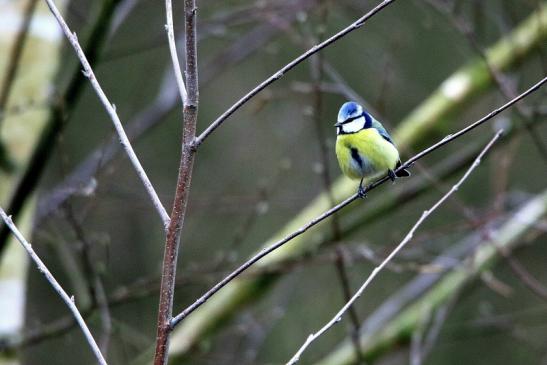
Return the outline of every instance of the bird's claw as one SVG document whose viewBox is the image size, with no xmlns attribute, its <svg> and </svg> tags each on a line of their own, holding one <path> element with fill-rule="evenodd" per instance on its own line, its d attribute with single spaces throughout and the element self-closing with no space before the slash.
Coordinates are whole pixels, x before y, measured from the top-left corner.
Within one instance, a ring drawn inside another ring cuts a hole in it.
<svg viewBox="0 0 547 365">
<path fill-rule="evenodd" d="M 359 186 L 357 194 L 358 194 L 359 198 L 363 199 L 366 198 L 367 194 L 367 188 L 362 186 Z"/>
<path fill-rule="evenodd" d="M 395 182 L 395 180 L 397 177 L 394 171 L 390 169 L 388 171 L 388 176 L 392 182 Z"/>
</svg>

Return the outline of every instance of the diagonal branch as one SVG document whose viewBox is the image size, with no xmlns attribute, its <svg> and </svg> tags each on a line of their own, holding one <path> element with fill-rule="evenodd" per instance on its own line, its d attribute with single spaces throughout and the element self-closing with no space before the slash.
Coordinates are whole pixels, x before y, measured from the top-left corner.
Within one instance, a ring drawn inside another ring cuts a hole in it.
<svg viewBox="0 0 547 365">
<path fill-rule="evenodd" d="M 379 4 L 363 16 L 347 27 L 324 41 L 314 46 L 304 53 L 299 56 L 269 77 L 240 99 L 208 126 L 199 136 L 194 143 L 194 148 L 199 147 L 207 137 L 223 123 L 237 110 L 269 85 L 283 77 L 285 74 L 303 61 L 324 48 L 332 44 L 341 38 L 364 25 L 367 21 L 383 9 L 396 0 L 384 0 Z"/>
<path fill-rule="evenodd" d="M 474 161 L 470 167 L 456 184 L 432 206 L 429 210 L 425 210 L 421 216 L 408 233 L 395 249 L 375 268 L 358 290 L 352 297 L 336 314 L 333 318 L 318 331 L 310 335 L 305 342 L 287 364 L 292 365 L 298 362 L 302 354 L 310 344 L 339 322 L 343 316 L 357 299 L 362 295 L 364 291 L 372 281 L 378 274 L 408 243 L 412 239 L 415 232 L 424 221 L 457 190 L 476 168 L 480 163 L 483 157 L 494 143 L 499 139 L 504 130 L 499 130 L 491 140 L 484 148 Z"/>
<path fill-rule="evenodd" d="M 82 330 L 99 364 L 104 365 L 108 365 L 102 354 L 83 318 L 75 304 L 74 297 L 69 297 L 69 296 L 53 276 L 46 266 L 32 248 L 32 246 L 23 236 L 12 221 L 11 217 L 6 214 L 4 210 L 0 207 L 0 215 L 5 223 L 12 232 L 18 241 L 20 242 L 31 258 L 36 264 L 39 270 L 54 289 L 59 295 L 69 308 Z"/>
<path fill-rule="evenodd" d="M 45 0 L 48 6 L 58 22 L 75 51 L 83 67 L 83 73 L 90 81 L 95 91 L 110 117 L 113 123 L 122 145 L 145 188 L 165 227 L 169 224 L 169 217 L 140 162 L 137 157 L 123 128 L 123 126 L 117 114 L 115 106 L 111 104 L 98 82 L 88 61 L 78 41 L 76 34 L 72 33 L 59 11 L 52 0 Z"/>
<path fill-rule="evenodd" d="M 191 313 L 201 306 L 217 292 L 234 279 L 258 261 L 269 254 L 330 216 L 358 199 L 359 195 L 356 193 L 322 214 L 280 240 L 267 247 L 264 248 L 215 285 L 189 306 L 172 319 L 172 327 L 177 325 Z M 517 102 L 536 91 L 547 82 L 547 76 L 526 91 L 510 101 L 486 115 L 474 123 L 454 134 L 450 135 L 414 156 L 401 165 L 400 169 L 409 168 L 413 163 L 448 143 L 458 138 L 491 119 Z M 389 180 L 389 176 L 384 177 L 372 183 L 365 188 L 367 192 L 371 191 Z"/>
</svg>

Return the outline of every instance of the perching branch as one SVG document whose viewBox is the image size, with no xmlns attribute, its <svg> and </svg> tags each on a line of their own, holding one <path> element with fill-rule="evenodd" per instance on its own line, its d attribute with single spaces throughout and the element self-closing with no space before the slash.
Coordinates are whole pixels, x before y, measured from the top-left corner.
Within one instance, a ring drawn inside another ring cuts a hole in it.
<svg viewBox="0 0 547 365">
<path fill-rule="evenodd" d="M 74 301 L 74 297 L 69 297 L 69 296 L 53 276 L 46 266 L 32 248 L 32 246 L 23 236 L 14 224 L 10 217 L 9 217 L 0 206 L 0 215 L 5 223 L 35 263 L 40 271 L 53 288 L 59 295 L 69 308 L 82 330 L 88 343 L 92 350 L 99 364 L 103 365 L 107 365 L 107 363 L 87 326 Z"/>
<path fill-rule="evenodd" d="M 165 365 L 167 361 L 167 354 L 169 346 L 169 339 L 172 328 L 171 324 L 173 307 L 174 291 L 176 276 L 176 268 L 181 235 L 187 206 L 189 198 L 189 193 L 196 150 L 192 147 L 195 139 L 198 110 L 199 93 L 198 84 L 197 51 L 196 18 L 197 8 L 194 0 L 184 0 L 186 41 L 185 48 L 186 54 L 185 71 L 188 90 L 187 101 L 184 106 L 184 121 L 182 143 L 182 149 L 176 191 L 172 210 L 170 223 L 168 227 L 164 254 L 158 316 L 156 346 L 154 360 L 154 365 Z"/>
<path fill-rule="evenodd" d="M 113 123 L 121 143 L 133 166 L 144 186 L 165 227 L 169 224 L 169 217 L 163 206 L 148 177 L 137 157 L 123 128 L 123 126 L 117 114 L 115 106 L 111 104 L 98 82 L 88 61 L 78 41 L 76 34 L 72 33 L 59 11 L 52 0 L 45 0 L 48 6 L 58 22 L 75 51 L 83 67 L 83 73 L 90 81 L 95 91 L 110 117 Z"/>
<path fill-rule="evenodd" d="M 422 215 L 404 238 L 394 250 L 376 267 L 357 291 L 347 303 L 336 314 L 333 318 L 318 331 L 310 335 L 305 342 L 290 360 L 287 365 L 292 365 L 298 362 L 302 354 L 310 344 L 340 321 L 342 317 L 357 299 L 362 295 L 364 291 L 372 281 L 378 274 L 408 243 L 412 239 L 415 232 L 424 221 L 457 190 L 476 168 L 480 164 L 481 160 L 491 147 L 499 138 L 504 131 L 500 130 L 495 135 L 476 158 L 473 163 L 457 183 L 428 210 L 424 211 Z"/>
<path fill-rule="evenodd" d="M 171 325 L 174 327 L 190 314 L 198 308 L 217 292 L 227 284 L 258 261 L 296 237 L 302 234 L 312 227 L 353 202 L 359 198 L 359 194 L 355 193 L 334 207 L 330 209 L 280 240 L 269 246 L 264 248 L 211 288 L 192 304 L 172 319 Z M 458 138 L 491 119 L 520 100 L 538 90 L 541 86 L 547 82 L 547 76 L 526 91 L 521 94 L 507 103 L 489 113 L 482 118 L 454 134 L 447 136 L 440 141 L 412 157 L 404 163 L 396 170 L 409 168 L 414 163 L 437 149 Z M 366 192 L 369 192 L 389 180 L 387 175 L 382 178 L 375 181 L 366 187 Z"/>
<path fill-rule="evenodd" d="M 269 85 L 283 77 L 288 72 L 303 61 L 324 48 L 332 44 L 341 38 L 364 25 L 372 17 L 396 0 L 384 0 L 379 4 L 363 16 L 347 27 L 324 41 L 314 46 L 304 53 L 290 62 L 261 83 L 234 104 L 208 126 L 196 139 L 194 143 L 195 148 L 199 147 L 207 137 L 231 116 L 232 114 Z"/>
</svg>

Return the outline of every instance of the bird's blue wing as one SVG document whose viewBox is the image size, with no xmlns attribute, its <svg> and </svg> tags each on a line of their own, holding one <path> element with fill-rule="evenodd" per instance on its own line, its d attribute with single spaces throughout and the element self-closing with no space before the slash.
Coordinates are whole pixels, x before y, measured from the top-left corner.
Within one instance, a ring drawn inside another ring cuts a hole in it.
<svg viewBox="0 0 547 365">
<path fill-rule="evenodd" d="M 391 137 L 387 131 L 382 125 L 382 124 L 373 118 L 372 119 L 372 127 L 376 129 L 383 138 L 389 142 L 394 145 L 394 143 Z"/>
</svg>

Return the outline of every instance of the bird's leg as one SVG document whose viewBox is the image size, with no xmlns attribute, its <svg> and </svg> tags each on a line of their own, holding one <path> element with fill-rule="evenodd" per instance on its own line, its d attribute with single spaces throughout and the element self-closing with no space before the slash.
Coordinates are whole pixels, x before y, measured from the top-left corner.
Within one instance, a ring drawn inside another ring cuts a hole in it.
<svg viewBox="0 0 547 365">
<path fill-rule="evenodd" d="M 363 187 L 363 183 L 364 177 L 363 177 L 360 182 L 358 190 L 357 194 L 358 192 L 359 197 L 363 199 L 366 198 L 367 187 Z"/>
<path fill-rule="evenodd" d="M 388 169 L 388 175 L 391 181 L 394 182 L 397 177 L 394 171 L 390 169 Z"/>
</svg>

